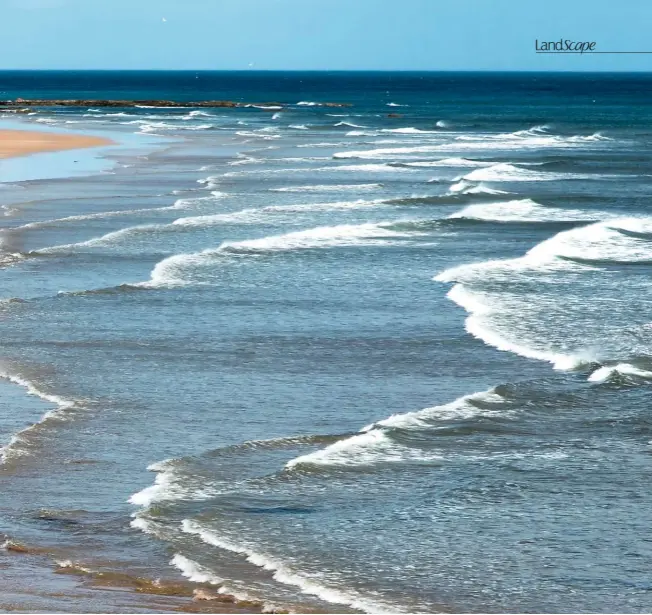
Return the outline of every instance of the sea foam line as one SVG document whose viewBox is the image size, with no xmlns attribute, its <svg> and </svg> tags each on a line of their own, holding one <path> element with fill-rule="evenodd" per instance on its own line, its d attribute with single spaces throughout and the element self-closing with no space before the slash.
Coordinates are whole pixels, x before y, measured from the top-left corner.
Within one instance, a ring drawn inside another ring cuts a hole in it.
<svg viewBox="0 0 652 615">
<path fill-rule="evenodd" d="M 182 271 L 188 267 L 202 265 L 216 258 L 237 255 L 260 254 L 319 248 L 328 248 L 341 246 L 386 245 L 395 239 L 418 235 L 414 232 L 409 233 L 390 229 L 391 222 L 316 227 L 310 229 L 238 242 L 225 242 L 216 248 L 210 248 L 200 252 L 177 254 L 163 260 L 154 267 L 149 281 L 140 283 L 139 286 L 146 288 L 157 288 L 189 284 Z"/>
<path fill-rule="evenodd" d="M 340 468 L 381 463 L 404 462 L 408 461 L 421 462 L 440 462 L 444 456 L 435 452 L 425 453 L 417 449 L 408 448 L 394 441 L 391 437 L 392 430 L 397 429 L 419 430 L 426 429 L 442 421 L 479 416 L 505 416 L 505 409 L 499 406 L 507 401 L 492 389 L 486 391 L 463 396 L 447 404 L 435 406 L 412 412 L 397 414 L 363 427 L 359 433 L 336 442 L 320 450 L 297 457 L 287 462 L 285 468 L 291 470 L 307 466 L 316 466 Z M 480 402 L 484 407 L 477 406 L 475 402 Z M 491 409 L 492 403 L 497 409 Z"/>
<path fill-rule="evenodd" d="M 298 587 L 302 593 L 316 596 L 328 603 L 347 605 L 367 613 L 397 613 L 402 611 L 395 606 L 371 600 L 353 591 L 331 587 L 295 570 L 289 565 L 271 556 L 217 535 L 193 520 L 184 519 L 181 525 L 182 531 L 186 533 L 196 535 L 206 544 L 244 556 L 249 563 L 271 572 L 274 579 L 279 582 L 288 585 Z"/>
<path fill-rule="evenodd" d="M 212 191 L 210 195 L 201 197 L 177 199 L 172 205 L 159 207 L 99 212 L 91 214 L 82 214 L 69 216 L 55 219 L 29 223 L 14 228 L 4 229 L 9 231 L 27 229 L 34 229 L 51 227 L 63 223 L 117 217 L 138 214 L 146 214 L 152 212 L 192 209 L 203 202 L 220 199 L 227 195 L 217 191 Z"/>
<path fill-rule="evenodd" d="M 24 447 L 26 440 L 26 436 L 35 429 L 53 420 L 58 421 L 66 420 L 68 412 L 79 406 L 76 400 L 68 399 L 52 394 L 44 392 L 30 381 L 18 375 L 4 371 L 0 373 L 0 377 L 25 388 L 28 394 L 38 397 L 44 401 L 57 406 L 43 414 L 39 420 L 26 428 L 12 435 L 8 443 L 0 448 L 0 462 L 4 464 L 14 457 L 27 455 L 28 451 Z"/>
</svg>

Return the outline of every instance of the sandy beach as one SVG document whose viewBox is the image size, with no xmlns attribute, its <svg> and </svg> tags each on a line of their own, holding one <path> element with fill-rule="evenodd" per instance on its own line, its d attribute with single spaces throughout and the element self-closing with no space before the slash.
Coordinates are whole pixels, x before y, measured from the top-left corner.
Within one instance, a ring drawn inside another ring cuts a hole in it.
<svg viewBox="0 0 652 615">
<path fill-rule="evenodd" d="M 36 153 L 62 151 L 109 145 L 113 143 L 110 139 L 92 136 L 63 134 L 35 131 L 11 130 L 0 130 L 0 159 L 29 155 Z"/>
</svg>

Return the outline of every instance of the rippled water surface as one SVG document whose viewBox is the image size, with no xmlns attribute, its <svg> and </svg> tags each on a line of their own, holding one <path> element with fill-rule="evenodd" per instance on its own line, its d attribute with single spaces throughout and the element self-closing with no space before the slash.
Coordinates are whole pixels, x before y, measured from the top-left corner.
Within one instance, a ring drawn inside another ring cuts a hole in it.
<svg viewBox="0 0 652 615">
<path fill-rule="evenodd" d="M 0 560 L 15 585 L 57 566 L 80 583 L 97 573 L 211 585 L 225 593 L 303 612 L 644 612 L 652 610 L 649 476 L 652 471 L 649 385 L 652 380 L 652 218 L 650 208 L 652 137 L 652 78 L 644 75 L 553 75 L 236 73 L 48 74 L 0 73 L 1 98 L 233 99 L 254 105 L 232 109 L 101 108 L 39 109 L 19 117 L 23 127 L 108 135 L 118 144 L 95 154 L 79 153 L 66 176 L 27 181 L 5 169 L 1 186 L 0 354 L 0 527 L 9 539 L 39 551 L 35 562 L 8 551 Z M 70 602 L 40 593 L 30 604 L 41 610 L 135 610 L 127 597 L 119 605 L 90 590 Z"/>
</svg>

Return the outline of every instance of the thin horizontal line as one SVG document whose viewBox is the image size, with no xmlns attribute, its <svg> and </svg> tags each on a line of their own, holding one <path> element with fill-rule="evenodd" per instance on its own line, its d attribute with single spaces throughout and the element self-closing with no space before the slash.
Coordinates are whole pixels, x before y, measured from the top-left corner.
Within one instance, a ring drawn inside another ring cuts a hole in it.
<svg viewBox="0 0 652 615">
<path fill-rule="evenodd" d="M 652 51 L 535 51 L 535 53 L 540 54 L 579 54 L 583 55 L 602 54 L 652 54 Z"/>
</svg>

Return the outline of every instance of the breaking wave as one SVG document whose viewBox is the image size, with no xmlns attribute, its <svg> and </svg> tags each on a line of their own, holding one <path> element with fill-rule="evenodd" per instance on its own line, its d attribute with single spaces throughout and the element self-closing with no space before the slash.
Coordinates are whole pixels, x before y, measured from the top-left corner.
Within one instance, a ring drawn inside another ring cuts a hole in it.
<svg viewBox="0 0 652 615">
<path fill-rule="evenodd" d="M 422 146 L 389 148 L 382 148 L 367 150 L 351 151 L 337 152 L 333 154 L 333 158 L 338 159 L 348 159 L 352 158 L 365 159 L 382 159 L 393 158 L 397 156 L 424 153 L 433 152 L 441 150 L 441 146 L 437 145 L 426 145 Z"/>
<path fill-rule="evenodd" d="M 387 133 L 410 134 L 432 134 L 438 131 L 432 131 L 420 129 L 413 127 L 404 127 L 406 128 L 386 129 L 382 129 L 381 132 Z"/>
<path fill-rule="evenodd" d="M 567 209 L 543 206 L 530 199 L 518 199 L 520 200 L 501 201 L 488 204 L 472 204 L 457 212 L 450 215 L 448 219 L 462 219 L 507 222 L 546 222 L 553 221 L 557 222 L 594 221 L 601 220 L 609 214 L 602 212 L 595 212 L 572 209 Z"/>
<path fill-rule="evenodd" d="M 358 434 L 339 440 L 323 449 L 297 457 L 286 463 L 286 469 L 291 470 L 313 466 L 343 468 L 398 462 L 439 463 L 444 459 L 439 452 L 401 444 L 393 437 L 396 430 L 410 430 L 423 431 L 434 427 L 443 421 L 472 418 L 478 416 L 505 416 L 507 400 L 493 390 L 464 396 L 444 405 L 430 407 L 417 411 L 394 415 L 364 427 Z"/>
<path fill-rule="evenodd" d="M 179 254 L 167 258 L 157 264 L 151 274 L 151 280 L 140 284 L 144 287 L 151 288 L 190 284 L 186 274 L 187 269 L 208 264 L 220 258 L 246 255 L 259 255 L 296 250 L 316 249 L 343 246 L 382 245 L 397 239 L 411 236 L 415 233 L 406 233 L 390 229 L 391 223 L 368 223 L 356 225 L 325 226 L 257 239 L 235 242 L 224 242 L 219 247 L 195 253 Z"/>
<path fill-rule="evenodd" d="M 39 429 L 50 424 L 67 420 L 71 412 L 82 407 L 79 400 L 70 399 L 46 392 L 24 377 L 2 370 L 0 377 L 25 388 L 28 394 L 38 397 L 44 401 L 56 407 L 46 412 L 39 420 L 22 430 L 12 435 L 8 443 L 0 448 L 0 463 L 4 464 L 18 457 L 29 455 L 34 443 L 32 436 Z"/>
<path fill-rule="evenodd" d="M 485 181 L 489 182 L 512 181 L 549 181 L 573 179 L 589 179 L 594 176 L 568 173 L 557 173 L 541 171 L 537 171 L 527 168 L 518 167 L 508 163 L 501 163 L 475 170 L 460 178 L 469 181 Z"/>
<path fill-rule="evenodd" d="M 541 309 L 550 311 L 553 306 L 538 308 L 538 302 L 531 303 L 530 297 L 488 290 L 487 283 L 510 285 L 518 282 L 532 284 L 537 280 L 554 281 L 573 280 L 576 286 L 579 282 L 579 276 L 589 275 L 599 267 L 615 264 L 628 265 L 651 262 L 649 242 L 622 232 L 631 229 L 652 230 L 652 218 L 614 218 L 560 232 L 529 250 L 524 256 L 515 259 L 488 261 L 455 267 L 435 276 L 436 281 L 455 284 L 447 294 L 450 299 L 465 309 L 469 314 L 466 321 L 467 332 L 491 346 L 529 358 L 550 362 L 555 369 L 568 370 L 588 368 L 597 364 L 613 370 L 614 355 L 631 353 L 631 349 L 619 343 L 609 345 L 598 327 L 595 340 L 588 339 L 586 334 L 571 341 L 568 337 L 572 330 L 560 335 L 554 335 L 561 323 L 531 337 L 530 329 L 537 331 L 540 327 Z M 614 373 L 599 368 L 591 381 L 598 381 Z M 516 208 L 542 213 L 534 204 L 521 202 Z M 560 210 L 553 215 L 569 217 L 568 211 Z"/>
<path fill-rule="evenodd" d="M 477 183 L 464 179 L 449 187 L 449 194 L 480 194 L 495 195 L 508 194 L 508 192 L 489 187 L 482 183 Z"/>
<path fill-rule="evenodd" d="M 495 164 L 491 162 L 461 158 L 452 157 L 438 160 L 426 161 L 405 162 L 404 165 L 412 167 L 485 167 Z"/>
<path fill-rule="evenodd" d="M 350 122 L 342 121 L 341 121 L 334 124 L 335 127 L 341 127 L 360 128 L 364 128 L 364 126 L 358 125 Z"/>
</svg>

